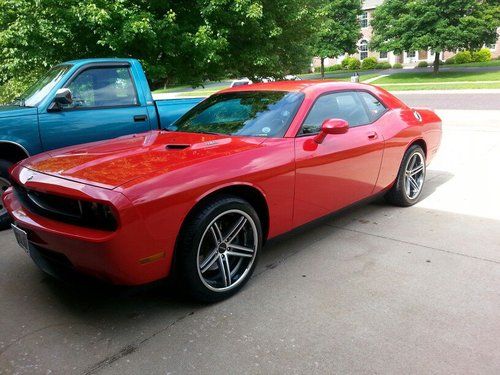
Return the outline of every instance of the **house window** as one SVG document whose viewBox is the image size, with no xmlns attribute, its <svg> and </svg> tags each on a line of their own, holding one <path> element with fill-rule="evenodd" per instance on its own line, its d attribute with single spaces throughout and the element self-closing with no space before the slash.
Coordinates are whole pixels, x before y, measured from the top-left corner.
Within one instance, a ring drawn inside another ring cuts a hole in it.
<svg viewBox="0 0 500 375">
<path fill-rule="evenodd" d="M 415 58 L 416 56 L 416 52 L 414 51 L 411 51 L 407 52 L 407 57 L 410 58 Z"/>
<path fill-rule="evenodd" d="M 365 11 L 360 15 L 359 19 L 360 25 L 363 28 L 368 27 L 368 13 L 369 12 Z"/>
<path fill-rule="evenodd" d="M 366 40 L 362 40 L 359 44 L 360 61 L 368 57 L 368 41 Z"/>
<path fill-rule="evenodd" d="M 494 43 L 489 45 L 488 46 L 488 47 L 490 50 L 495 51 L 496 49 L 496 43 Z"/>
<path fill-rule="evenodd" d="M 388 53 L 386 52 L 380 52 L 380 59 L 387 59 L 388 55 Z"/>
</svg>

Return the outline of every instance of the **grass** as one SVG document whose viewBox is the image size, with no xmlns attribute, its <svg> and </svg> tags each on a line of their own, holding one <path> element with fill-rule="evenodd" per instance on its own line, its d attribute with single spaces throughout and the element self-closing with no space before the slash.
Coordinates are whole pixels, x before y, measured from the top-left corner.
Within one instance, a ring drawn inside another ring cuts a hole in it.
<svg viewBox="0 0 500 375">
<path fill-rule="evenodd" d="M 441 72 L 436 75 L 431 72 L 417 73 L 396 73 L 386 77 L 381 78 L 375 82 L 379 85 L 388 84 L 411 83 L 436 82 L 457 82 L 464 81 L 468 82 L 473 81 L 500 81 L 500 71 L 488 72 L 475 72 L 471 73 L 463 72 L 451 72 Z"/>
<path fill-rule="evenodd" d="M 344 76 L 348 76 L 347 79 L 350 79 L 350 77 L 353 73 L 358 72 L 362 78 L 364 76 L 374 75 L 378 75 L 378 74 L 371 73 L 367 73 L 371 71 L 369 70 L 339 70 L 341 71 L 329 72 L 325 72 L 325 78 L 330 79 L 334 79 L 343 80 L 343 78 L 347 78 Z M 302 79 L 317 79 L 320 75 L 319 71 L 314 73 L 310 73 L 300 74 L 296 75 L 298 76 Z"/>
<path fill-rule="evenodd" d="M 397 73 L 375 80 L 373 84 L 383 87 L 389 91 L 440 90 L 465 89 L 496 89 L 500 88 L 500 71 L 468 72 L 442 71 L 436 75 L 431 72 L 414 72 Z M 181 90 L 185 90 L 191 87 L 188 85 L 171 86 L 170 88 L 157 90 L 153 93 L 178 93 L 178 97 L 205 97 L 228 87 L 228 85 L 219 85 L 216 87 L 200 88 L 189 91 L 178 92 Z M 350 72 L 342 71 L 334 73 L 326 73 L 326 80 L 350 81 L 350 76 L 344 76 Z M 367 73 L 361 72 L 360 81 L 362 82 L 381 75 L 377 73 Z M 300 76 L 304 79 L 315 74 L 306 74 Z"/>
<path fill-rule="evenodd" d="M 160 89 L 155 90 L 154 93 L 173 93 L 179 91 L 179 90 L 183 90 L 191 88 L 193 86 L 187 85 L 174 85 L 166 88 Z"/>
<path fill-rule="evenodd" d="M 489 60 L 491 61 L 481 62 L 470 63 L 460 64 L 451 64 L 445 65 L 443 66 L 450 67 L 481 67 L 496 66 L 500 66 L 500 60 Z"/>
<path fill-rule="evenodd" d="M 468 83 L 444 84 L 406 85 L 384 86 L 383 84 L 379 86 L 389 91 L 405 91 L 428 90 L 451 90 L 474 89 L 500 89 L 500 81 L 495 82 L 485 83 Z M 374 84 L 378 86 L 378 81 L 375 81 Z"/>
</svg>

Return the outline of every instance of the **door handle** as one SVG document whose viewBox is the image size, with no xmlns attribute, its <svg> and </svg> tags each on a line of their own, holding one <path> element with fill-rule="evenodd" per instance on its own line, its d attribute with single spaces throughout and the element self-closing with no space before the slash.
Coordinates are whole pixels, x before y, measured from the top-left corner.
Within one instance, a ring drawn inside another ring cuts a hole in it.
<svg viewBox="0 0 500 375">
<path fill-rule="evenodd" d="M 134 116 L 134 122 L 143 122 L 147 120 L 147 115 L 138 115 Z"/>
<path fill-rule="evenodd" d="M 378 138 L 378 134 L 377 133 L 373 131 L 374 132 L 369 132 L 368 134 L 368 138 L 371 139 L 376 139 Z"/>
</svg>

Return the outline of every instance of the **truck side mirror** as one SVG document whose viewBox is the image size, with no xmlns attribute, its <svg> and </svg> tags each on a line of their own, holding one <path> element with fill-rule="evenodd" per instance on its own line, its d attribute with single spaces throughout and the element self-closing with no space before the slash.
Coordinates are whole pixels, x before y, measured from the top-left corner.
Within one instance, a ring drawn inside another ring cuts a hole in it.
<svg viewBox="0 0 500 375">
<path fill-rule="evenodd" d="M 57 91 L 54 100 L 55 103 L 62 105 L 69 105 L 73 103 L 73 97 L 70 89 L 66 88 L 62 88 L 58 90 Z"/>
</svg>

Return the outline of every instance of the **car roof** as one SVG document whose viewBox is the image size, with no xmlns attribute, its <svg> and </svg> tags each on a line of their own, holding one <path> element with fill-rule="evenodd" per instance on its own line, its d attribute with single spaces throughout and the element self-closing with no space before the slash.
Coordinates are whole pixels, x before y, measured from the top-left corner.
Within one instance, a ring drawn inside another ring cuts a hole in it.
<svg viewBox="0 0 500 375">
<path fill-rule="evenodd" d="M 339 81 L 323 80 L 301 80 L 297 81 L 280 81 L 265 83 L 258 83 L 230 88 L 220 91 L 219 93 L 237 92 L 248 91 L 280 91 L 297 92 L 312 93 L 317 91 L 321 92 L 326 91 L 335 90 L 358 89 L 362 87 L 367 88 L 371 88 L 371 86 L 363 84 Z"/>
</svg>

